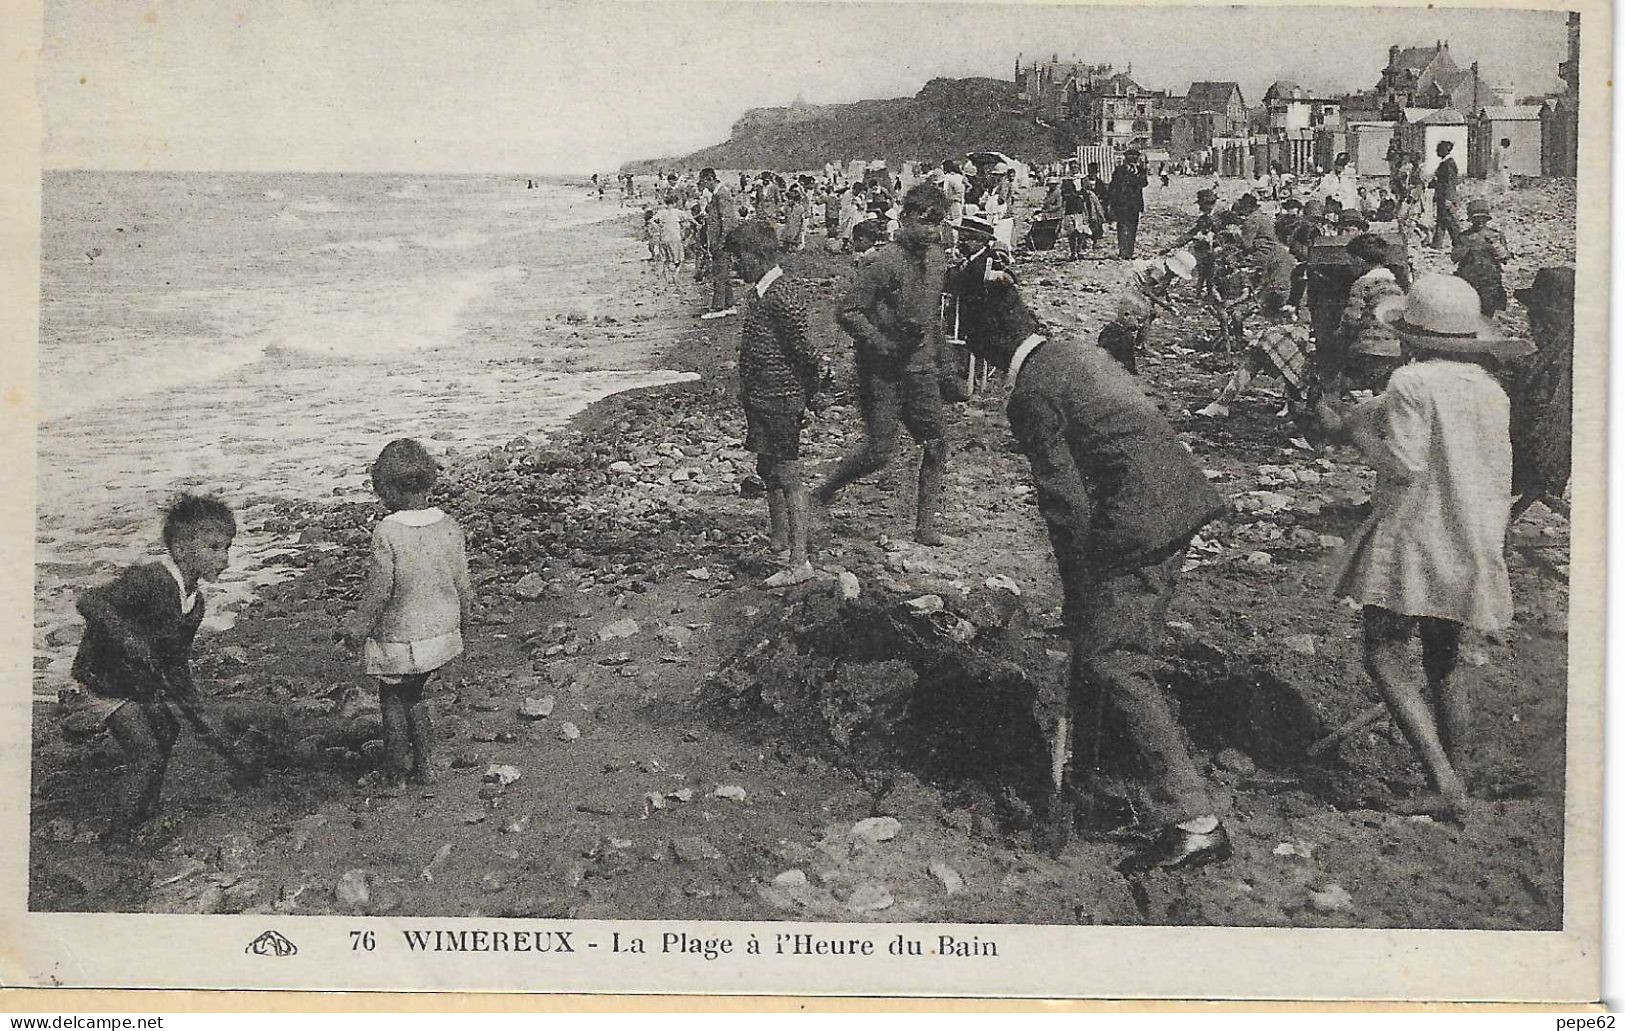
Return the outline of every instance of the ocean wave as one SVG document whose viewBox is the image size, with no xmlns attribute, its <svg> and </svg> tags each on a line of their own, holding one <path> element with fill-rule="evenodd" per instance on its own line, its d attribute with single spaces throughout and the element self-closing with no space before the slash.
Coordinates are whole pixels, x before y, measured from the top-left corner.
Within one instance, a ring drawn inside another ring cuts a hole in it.
<svg viewBox="0 0 1625 1031">
<path fill-rule="evenodd" d="M 194 385 L 227 376 L 259 360 L 263 354 L 257 346 L 239 342 L 223 342 L 215 338 L 187 338 L 167 341 L 161 352 L 153 351 L 120 359 L 101 367 L 54 392 L 47 386 L 44 396 L 45 421 L 106 407 L 134 398 Z M 185 354 L 183 362 L 165 355 Z"/>
<path fill-rule="evenodd" d="M 289 298 L 285 310 L 254 336 L 264 354 L 275 355 L 296 352 L 307 354 L 372 357 L 455 344 L 462 334 L 461 315 L 467 306 L 499 283 L 518 281 L 526 272 L 515 265 L 423 279 L 366 291 L 347 292 L 343 297 L 329 299 L 327 308 L 313 307 L 309 297 Z"/>
</svg>

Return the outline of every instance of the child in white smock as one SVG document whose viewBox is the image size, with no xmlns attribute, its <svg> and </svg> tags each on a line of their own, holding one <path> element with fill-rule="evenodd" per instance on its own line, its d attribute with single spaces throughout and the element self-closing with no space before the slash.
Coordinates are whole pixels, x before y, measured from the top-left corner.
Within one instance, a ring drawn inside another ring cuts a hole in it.
<svg viewBox="0 0 1625 1031">
<path fill-rule="evenodd" d="M 1512 622 L 1512 597 L 1503 551 L 1512 488 L 1508 397 L 1483 363 L 1515 354 L 1524 343 L 1504 339 L 1479 315 L 1477 295 L 1469 283 L 1448 275 L 1419 277 L 1409 294 L 1379 304 L 1377 316 L 1398 333 L 1412 361 L 1393 372 L 1383 393 L 1349 411 L 1324 403 L 1319 412 L 1328 431 L 1345 431 L 1378 473 L 1370 517 L 1348 542 L 1333 591 L 1361 605 L 1365 668 L 1382 693 L 1395 720 L 1422 761 L 1436 794 L 1410 800 L 1404 811 L 1459 817 L 1470 801 L 1462 769 L 1469 736 L 1469 692 L 1455 677 L 1463 628 L 1500 631 Z M 1420 633 L 1426 697 L 1407 674 L 1409 641 Z"/>
<path fill-rule="evenodd" d="M 372 467 L 373 489 L 390 512 L 374 528 L 368 580 L 358 607 L 342 631 L 347 643 L 362 650 L 365 672 L 378 681 L 385 748 L 385 775 L 392 781 L 408 774 L 415 784 L 432 780 L 430 761 L 432 730 L 424 689 L 431 675 L 463 652 L 462 629 L 468 624 L 473 600 L 462 530 L 453 518 L 426 500 L 437 476 L 437 465 L 417 441 L 399 438 L 385 447 Z"/>
</svg>

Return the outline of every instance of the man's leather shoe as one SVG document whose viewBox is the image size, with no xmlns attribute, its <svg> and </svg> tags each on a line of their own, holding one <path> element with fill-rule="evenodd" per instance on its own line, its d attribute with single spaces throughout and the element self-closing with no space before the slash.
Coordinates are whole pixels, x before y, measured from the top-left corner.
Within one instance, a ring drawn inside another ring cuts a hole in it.
<svg viewBox="0 0 1625 1031">
<path fill-rule="evenodd" d="M 1211 832 L 1200 833 L 1183 830 L 1176 825 L 1169 825 L 1148 845 L 1132 854 L 1119 863 L 1117 869 L 1126 874 L 1145 872 L 1154 868 L 1169 869 L 1185 869 L 1223 861 L 1232 857 L 1233 851 L 1226 829 L 1219 823 Z"/>
</svg>

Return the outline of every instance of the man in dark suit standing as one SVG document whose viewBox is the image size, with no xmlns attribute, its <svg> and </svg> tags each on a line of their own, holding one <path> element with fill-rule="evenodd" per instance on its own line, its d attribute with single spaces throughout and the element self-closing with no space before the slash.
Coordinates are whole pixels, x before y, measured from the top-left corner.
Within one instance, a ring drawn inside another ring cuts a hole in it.
<svg viewBox="0 0 1625 1031">
<path fill-rule="evenodd" d="M 731 285 L 731 259 L 726 246 L 729 235 L 740 222 L 737 203 L 731 191 L 719 179 L 715 169 L 705 167 L 700 174 L 699 185 L 710 197 L 704 212 L 706 233 L 712 260 L 712 295 L 711 308 L 701 318 L 712 319 L 736 314 Z"/>
<path fill-rule="evenodd" d="M 1058 790 L 1069 760 L 1072 707 L 1091 713 L 1088 736 L 1097 743 L 1100 716 L 1108 705 L 1123 715 L 1149 775 L 1149 791 L 1159 825 L 1155 837 L 1120 863 L 1123 872 L 1190 867 L 1225 860 L 1233 851 L 1203 777 L 1193 761 L 1171 705 L 1154 678 L 1176 577 L 1194 533 L 1225 510 L 1224 502 L 1154 404 L 1111 356 L 1096 346 L 1040 325 L 1014 289 L 986 295 L 997 310 L 982 312 L 968 323 L 967 342 L 972 352 L 1008 372 L 1010 429 L 1029 462 L 1059 568 L 1064 597 L 1063 616 L 1073 647 L 1068 702 L 1056 728 L 1051 770 Z M 1064 821 L 1058 829 L 1070 828 L 1071 812 L 1056 805 Z M 1091 776 L 1099 754 L 1084 757 Z"/>
<path fill-rule="evenodd" d="M 1125 153 L 1123 162 L 1114 173 L 1108 189 L 1110 214 L 1116 223 L 1120 258 L 1133 259 L 1139 218 L 1144 208 L 1143 191 L 1148 183 L 1146 171 L 1142 165 L 1140 151 L 1130 148 Z"/>
</svg>

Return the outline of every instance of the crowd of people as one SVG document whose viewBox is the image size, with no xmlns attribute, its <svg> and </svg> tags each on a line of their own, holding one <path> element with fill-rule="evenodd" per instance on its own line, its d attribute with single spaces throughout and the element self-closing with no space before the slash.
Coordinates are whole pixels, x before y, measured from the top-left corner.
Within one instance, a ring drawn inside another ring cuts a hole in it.
<svg viewBox="0 0 1625 1031">
<path fill-rule="evenodd" d="M 1152 319 L 1190 299 L 1218 313 L 1212 347 L 1235 349 L 1236 373 L 1204 415 L 1220 417 L 1260 372 L 1282 381 L 1289 411 L 1323 443 L 1348 442 L 1378 471 L 1371 516 L 1349 542 L 1330 590 L 1361 607 L 1365 668 L 1421 761 L 1433 790 L 1411 809 L 1457 819 L 1473 807 L 1461 766 L 1468 735 L 1468 691 L 1457 674 L 1463 630 L 1502 631 L 1513 617 L 1504 541 L 1511 516 L 1538 501 L 1560 509 L 1568 477 L 1574 270 L 1546 268 L 1517 296 L 1527 308 L 1537 351 L 1485 317 L 1507 305 L 1499 271 L 1508 249 L 1481 200 L 1468 205 L 1466 229 L 1438 215 L 1461 274 L 1411 276 L 1408 229 L 1377 233 L 1342 159 L 1305 200 L 1293 189 L 1271 190 L 1272 214 L 1253 191 L 1222 207 L 1215 187 L 1200 191 L 1193 223 L 1164 255 L 1134 263 L 1126 291 L 1097 335 L 1041 320 L 1028 304 L 1010 243 L 997 229 L 1020 202 L 1013 169 L 994 166 L 968 174 L 950 160 L 908 187 L 881 168 L 856 181 L 766 171 L 730 182 L 715 169 L 660 177 L 658 205 L 645 213 L 651 254 L 673 279 L 690 259 L 711 285 L 708 318 L 739 315 L 739 397 L 768 507 L 768 540 L 779 567 L 763 584 L 773 590 L 812 580 L 820 514 L 850 483 L 893 467 L 903 430 L 920 446 L 913 539 L 930 548 L 954 546 L 942 527 L 953 402 L 964 399 L 969 355 L 1004 374 L 1013 442 L 1026 457 L 1063 586 L 1063 620 L 1072 649 L 1069 697 L 1053 731 L 1052 773 L 1058 800 L 1071 769 L 1092 778 L 1097 756 L 1071 757 L 1074 724 L 1097 725 L 1108 707 L 1122 716 L 1144 761 L 1156 830 L 1121 861 L 1127 873 L 1221 862 L 1233 853 L 1219 810 L 1154 673 L 1179 572 L 1192 538 L 1227 507 L 1137 376 Z M 165 515 L 161 561 L 132 567 L 78 600 L 88 627 L 73 670 L 130 760 L 112 835 L 127 836 L 156 811 L 166 764 L 179 731 L 175 708 L 248 779 L 258 772 L 195 707 L 189 661 L 204 605 L 198 585 L 223 572 L 237 527 L 230 509 L 213 498 L 184 497 Z M 433 774 L 425 685 L 461 648 L 473 599 L 461 528 L 430 500 L 437 465 L 418 442 L 402 438 L 383 448 L 372 468 L 373 487 L 389 513 L 374 529 L 366 590 L 340 635 L 378 685 L 384 724 L 384 776 L 427 781 Z M 863 440 L 810 489 L 800 464 L 805 415 L 822 407 L 829 390 L 807 292 L 782 260 L 808 244 L 821 209 L 826 247 L 855 253 L 855 269 L 832 314 L 851 342 Z M 1077 256 L 1115 222 L 1119 258 L 1133 261 L 1148 174 L 1133 152 L 1106 182 L 1095 167 L 1053 182 L 1034 222 L 1058 211 Z M 1408 674 L 1408 642 L 1420 636 L 1423 691 Z M 1454 190 L 1453 164 L 1444 150 L 1434 190 Z M 1341 278 L 1315 275 L 1320 264 L 1335 265 Z"/>
<path fill-rule="evenodd" d="M 1459 820 L 1474 807 L 1462 769 L 1469 705 L 1457 668 L 1464 630 L 1503 631 L 1513 618 L 1509 577 L 1503 554 L 1515 488 L 1566 513 L 1568 403 L 1573 269 L 1544 269 L 1524 297 L 1539 349 L 1490 322 L 1507 247 L 1478 199 L 1468 206 L 1469 228 L 1445 222 L 1442 241 L 1461 264 L 1484 263 L 1483 275 L 1411 275 L 1411 227 L 1376 233 L 1359 200 L 1367 195 L 1340 160 L 1305 203 L 1288 191 L 1274 214 L 1251 192 L 1221 211 L 1213 188 L 1199 193 L 1197 219 L 1172 253 L 1136 265 L 1131 287 L 1095 340 L 1038 319 L 1027 305 L 1014 264 L 981 210 L 961 197 L 952 166 L 903 194 L 889 240 L 859 266 L 834 315 L 851 342 L 863 439 L 808 495 L 799 466 L 803 414 L 821 406 L 818 359 L 804 295 L 780 265 L 781 237 L 753 218 L 726 237 L 750 291 L 739 361 L 747 439 L 768 490 L 771 543 L 787 565 L 765 582 L 779 588 L 815 576 L 808 529 L 849 482 L 888 469 L 905 428 L 920 446 L 914 538 L 928 547 L 952 546 L 940 527 L 951 407 L 964 380 L 961 347 L 1005 375 L 1011 433 L 1028 460 L 1064 587 L 1063 617 L 1073 648 L 1070 704 L 1094 722 L 1109 705 L 1125 719 L 1144 760 L 1160 829 L 1121 863 L 1126 872 L 1199 865 L 1228 858 L 1233 846 L 1167 701 L 1152 676 L 1178 571 L 1194 535 L 1226 507 L 1135 375 L 1149 320 L 1188 290 L 1222 314 L 1218 342 L 1242 342 L 1236 374 L 1205 415 L 1222 416 L 1255 374 L 1272 373 L 1284 386 L 1289 410 L 1321 444 L 1351 444 L 1378 473 L 1372 514 L 1350 541 L 1329 590 L 1362 610 L 1365 668 L 1426 770 L 1432 793 L 1410 800 L 1405 811 Z M 1102 190 L 1098 173 L 1072 186 L 1049 183 L 1070 233 L 1095 238 L 1106 211 L 1116 217 L 1120 255 L 1133 255 L 1140 205 L 1122 198 L 1146 189 L 1145 171 L 1130 157 Z M 1054 729 L 1056 788 L 1071 763 L 1071 708 Z M 1410 640 L 1422 639 L 1421 690 L 1407 671 Z M 1445 150 L 1434 188 L 1449 188 L 1453 172 Z M 956 340 L 944 320 L 944 294 L 954 300 Z"/>
</svg>

